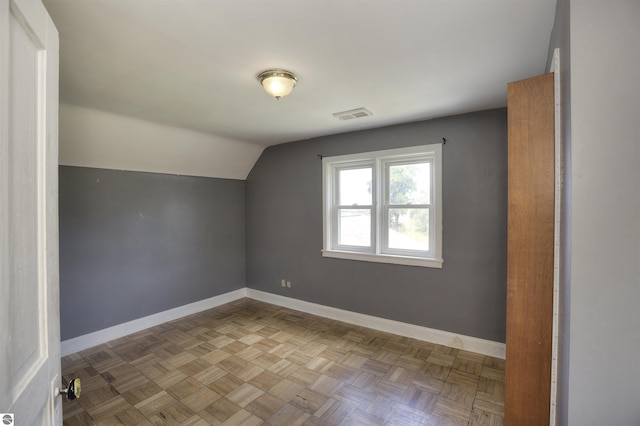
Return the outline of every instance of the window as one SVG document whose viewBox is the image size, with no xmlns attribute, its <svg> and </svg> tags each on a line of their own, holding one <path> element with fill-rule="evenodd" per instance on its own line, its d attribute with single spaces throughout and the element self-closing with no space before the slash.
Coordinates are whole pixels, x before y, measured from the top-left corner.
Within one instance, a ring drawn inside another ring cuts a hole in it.
<svg viewBox="0 0 640 426">
<path fill-rule="evenodd" d="M 441 144 L 422 146 L 323 158 L 323 175 L 324 239 L 323 256 L 348 259 L 442 268 L 442 227 L 441 176 L 442 148 Z"/>
</svg>

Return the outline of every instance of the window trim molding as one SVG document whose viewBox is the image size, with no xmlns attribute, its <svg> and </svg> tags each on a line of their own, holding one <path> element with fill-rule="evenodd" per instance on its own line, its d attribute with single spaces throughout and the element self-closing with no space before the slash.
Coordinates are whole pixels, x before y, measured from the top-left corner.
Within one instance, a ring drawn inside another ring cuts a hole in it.
<svg viewBox="0 0 640 426">
<path fill-rule="evenodd" d="M 395 264 L 436 268 L 443 268 L 442 246 L 442 143 L 436 143 L 409 147 L 359 153 L 328 157 L 322 158 L 323 234 L 323 243 L 322 256 L 341 259 Z M 402 254 L 384 253 L 381 245 L 382 233 L 380 221 L 382 212 L 381 200 L 384 183 L 380 181 L 381 174 L 380 167 L 385 167 L 385 163 L 406 159 L 410 160 L 421 155 L 433 157 L 432 208 L 435 214 L 434 229 L 429 231 L 434 233 L 434 249 L 431 257 L 422 257 L 412 256 L 411 253 Z M 363 164 L 374 163 L 373 182 L 374 180 L 373 209 L 372 214 L 378 217 L 377 224 L 371 224 L 375 231 L 372 235 L 373 252 L 348 251 L 341 248 L 330 248 L 332 238 L 335 238 L 335 230 L 331 226 L 336 224 L 333 218 L 335 207 L 335 171 L 341 164 L 350 165 L 357 162 Z"/>
</svg>

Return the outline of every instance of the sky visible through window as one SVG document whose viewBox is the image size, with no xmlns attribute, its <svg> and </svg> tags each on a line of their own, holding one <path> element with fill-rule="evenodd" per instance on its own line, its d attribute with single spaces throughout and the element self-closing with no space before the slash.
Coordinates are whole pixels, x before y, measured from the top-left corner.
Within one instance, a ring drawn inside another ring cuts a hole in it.
<svg viewBox="0 0 640 426">
<path fill-rule="evenodd" d="M 365 205 L 372 205 L 372 168 L 367 168 L 341 170 L 340 173 L 339 204 L 344 206 Z"/>
</svg>

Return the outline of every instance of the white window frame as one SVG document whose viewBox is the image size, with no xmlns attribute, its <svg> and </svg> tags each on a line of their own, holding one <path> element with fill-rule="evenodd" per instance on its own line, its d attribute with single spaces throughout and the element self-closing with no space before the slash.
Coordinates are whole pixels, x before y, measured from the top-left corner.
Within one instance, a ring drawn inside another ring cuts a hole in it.
<svg viewBox="0 0 640 426">
<path fill-rule="evenodd" d="M 343 206 L 339 205 L 338 194 L 332 187 L 331 196 L 332 207 L 330 212 L 331 218 L 331 233 L 329 241 L 334 241 L 333 246 L 335 250 L 343 252 L 357 252 L 374 254 L 376 243 L 376 218 L 378 215 L 378 210 L 376 207 L 378 195 L 374 189 L 372 192 L 372 205 Z M 338 217 L 341 208 L 357 210 L 369 210 L 371 217 L 371 228 L 370 232 L 371 240 L 371 244 L 369 247 L 342 245 L 338 243 L 339 225 Z M 332 182 L 335 182 L 336 187 L 339 187 L 339 171 L 353 169 L 372 168 L 372 189 L 376 187 L 377 181 L 377 177 L 375 171 L 375 163 L 368 159 L 363 161 L 351 161 L 347 163 L 335 164 L 333 170 Z"/>
<path fill-rule="evenodd" d="M 443 261 L 442 254 L 442 143 L 354 154 L 323 158 L 323 256 L 344 259 L 437 268 L 442 268 Z M 386 205 L 389 182 L 389 167 L 395 164 L 407 164 L 426 161 L 431 163 L 431 203 L 427 205 L 413 205 L 412 208 L 424 208 L 429 210 L 429 251 L 416 251 L 388 248 L 388 212 L 390 208 L 403 206 Z M 352 206 L 358 209 L 371 209 L 371 247 L 338 245 L 338 184 L 338 171 L 353 168 L 362 168 L 372 166 L 372 206 Z"/>
</svg>

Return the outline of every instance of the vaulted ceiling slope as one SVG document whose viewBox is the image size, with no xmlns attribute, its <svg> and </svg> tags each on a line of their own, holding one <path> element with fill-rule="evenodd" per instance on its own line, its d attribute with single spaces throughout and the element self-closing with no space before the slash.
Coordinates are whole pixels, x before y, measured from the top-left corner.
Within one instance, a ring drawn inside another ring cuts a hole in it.
<svg viewBox="0 0 640 426">
<path fill-rule="evenodd" d="M 43 0 L 60 33 L 60 102 L 79 107 L 109 112 L 211 135 L 215 138 L 263 147 L 307 138 L 498 107 L 506 105 L 506 83 L 543 73 L 555 10 L 556 0 L 97 0 Z M 285 68 L 297 74 L 299 81 L 292 94 L 278 101 L 264 93 L 255 76 L 267 68 Z M 373 116 L 341 122 L 331 114 L 364 106 Z"/>
</svg>

